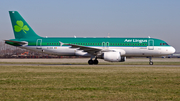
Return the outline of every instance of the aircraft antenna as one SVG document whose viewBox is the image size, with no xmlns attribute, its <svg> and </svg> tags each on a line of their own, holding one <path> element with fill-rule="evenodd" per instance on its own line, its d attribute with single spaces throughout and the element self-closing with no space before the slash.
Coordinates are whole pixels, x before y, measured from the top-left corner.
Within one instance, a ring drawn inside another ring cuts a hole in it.
<svg viewBox="0 0 180 101">
<path fill-rule="evenodd" d="M 109 32 L 107 37 L 110 38 L 110 34 Z"/>
</svg>

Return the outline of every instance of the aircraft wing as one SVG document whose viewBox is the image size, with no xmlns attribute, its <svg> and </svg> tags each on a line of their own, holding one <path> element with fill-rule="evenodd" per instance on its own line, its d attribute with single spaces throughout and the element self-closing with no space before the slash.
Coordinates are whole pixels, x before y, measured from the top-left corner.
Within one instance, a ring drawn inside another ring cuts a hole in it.
<svg viewBox="0 0 180 101">
<path fill-rule="evenodd" d="M 5 40 L 6 43 L 10 42 L 15 44 L 22 45 L 23 45 L 28 43 L 17 41 L 9 40 Z"/>
<path fill-rule="evenodd" d="M 84 52 L 88 52 L 89 54 L 93 54 L 93 55 L 98 53 L 98 52 L 102 50 L 102 49 L 95 48 L 83 46 L 71 44 L 65 44 L 63 45 L 67 45 L 72 46 L 69 48 L 80 48 L 77 50 L 83 50 Z"/>
</svg>

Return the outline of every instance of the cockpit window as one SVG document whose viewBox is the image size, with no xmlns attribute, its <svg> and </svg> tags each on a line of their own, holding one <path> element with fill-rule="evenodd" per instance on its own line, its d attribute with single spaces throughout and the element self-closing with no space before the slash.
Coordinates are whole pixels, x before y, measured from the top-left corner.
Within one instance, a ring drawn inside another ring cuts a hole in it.
<svg viewBox="0 0 180 101">
<path fill-rule="evenodd" d="M 166 43 L 160 43 L 160 45 L 169 45 Z"/>
</svg>

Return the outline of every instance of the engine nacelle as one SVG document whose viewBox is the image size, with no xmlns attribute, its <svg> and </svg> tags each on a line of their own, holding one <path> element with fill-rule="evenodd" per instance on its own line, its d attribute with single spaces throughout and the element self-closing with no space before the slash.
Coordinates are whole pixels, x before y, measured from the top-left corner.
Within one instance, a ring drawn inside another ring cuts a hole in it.
<svg viewBox="0 0 180 101">
<path fill-rule="evenodd" d="M 126 59 L 126 57 L 121 57 L 121 53 L 119 52 L 104 52 L 102 56 L 102 57 L 105 61 L 114 62 L 124 62 Z"/>
</svg>

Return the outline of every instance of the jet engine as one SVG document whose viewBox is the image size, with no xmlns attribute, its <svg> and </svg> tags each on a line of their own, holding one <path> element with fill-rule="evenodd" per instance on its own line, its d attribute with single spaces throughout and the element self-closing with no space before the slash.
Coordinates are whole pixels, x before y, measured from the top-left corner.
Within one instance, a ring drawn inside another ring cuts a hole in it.
<svg viewBox="0 0 180 101">
<path fill-rule="evenodd" d="M 115 62 L 124 62 L 126 59 L 126 57 L 122 57 L 120 52 L 104 52 L 102 55 L 102 59 L 106 60 L 104 61 Z"/>
</svg>

